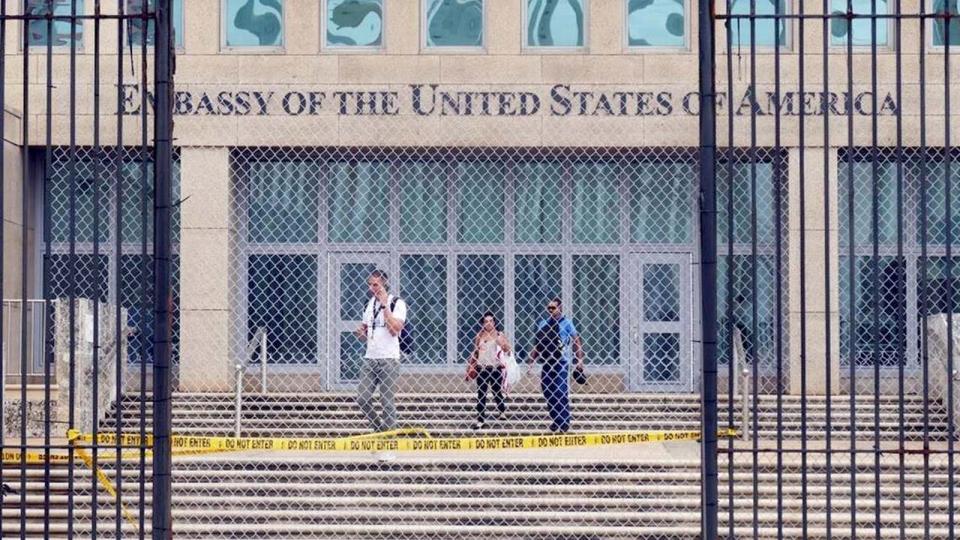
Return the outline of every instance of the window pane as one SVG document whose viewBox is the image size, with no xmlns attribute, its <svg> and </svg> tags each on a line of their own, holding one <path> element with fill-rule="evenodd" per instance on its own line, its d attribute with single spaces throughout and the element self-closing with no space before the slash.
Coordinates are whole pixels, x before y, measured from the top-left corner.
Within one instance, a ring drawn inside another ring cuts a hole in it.
<svg viewBox="0 0 960 540">
<path fill-rule="evenodd" d="M 691 192 L 696 179 L 692 165 L 683 163 L 636 163 L 629 172 L 629 177 L 631 224 L 631 237 L 633 242 L 648 243 L 689 243 L 692 239 L 691 217 L 694 213 Z"/>
<path fill-rule="evenodd" d="M 942 246 L 946 244 L 947 220 L 945 168 L 945 163 L 942 154 L 938 156 L 919 160 L 908 168 L 919 185 L 921 172 L 920 168 L 922 164 L 926 165 L 927 205 L 927 239 L 928 243 Z M 960 184 L 960 166 L 954 157 L 950 165 L 951 177 L 951 201 L 952 237 L 954 244 L 960 239 L 960 198 L 956 187 Z M 922 241 L 922 215 L 917 215 L 917 233 L 918 241 Z"/>
<path fill-rule="evenodd" d="M 317 265 L 315 257 L 303 255 L 255 255 L 249 257 L 247 311 L 247 340 L 252 339 L 258 328 L 265 328 L 269 331 L 268 356 L 270 363 L 317 363 Z"/>
<path fill-rule="evenodd" d="M 748 244 L 752 241 L 753 200 L 752 193 L 755 169 L 756 195 L 756 218 L 757 238 L 759 243 L 772 243 L 775 238 L 775 208 L 780 202 L 778 195 L 778 184 L 774 179 L 772 163 L 756 163 L 754 167 L 749 164 L 737 163 L 733 167 L 734 180 L 733 187 L 733 239 L 735 243 Z M 718 243 L 722 250 L 729 242 L 728 221 L 727 215 L 730 185 L 727 177 L 728 172 L 726 163 L 719 162 L 717 168 Z"/>
<path fill-rule="evenodd" d="M 949 38 L 951 47 L 960 45 L 960 0 L 935 0 L 933 12 L 944 14 L 948 12 L 954 15 L 949 25 Z M 933 23 L 932 41 L 934 46 L 942 47 L 946 45 L 947 35 L 947 26 L 943 19 L 935 19 Z"/>
<path fill-rule="evenodd" d="M 383 42 L 383 0 L 327 0 L 326 23 L 326 43 L 327 47 L 346 46 L 381 46 Z"/>
<path fill-rule="evenodd" d="M 129 20 L 127 29 L 129 42 L 135 45 L 141 45 L 146 38 L 148 45 L 154 45 L 155 39 L 155 21 L 149 20 L 146 25 L 147 31 L 144 33 L 144 25 L 142 20 Z M 183 47 L 183 31 L 184 25 L 183 0 L 173 0 L 173 11 L 172 15 L 173 21 L 175 38 L 177 47 Z M 142 13 L 145 0 L 126 0 L 126 14 L 138 14 Z M 146 0 L 150 13 L 153 13 L 156 5 L 156 0 Z"/>
<path fill-rule="evenodd" d="M 76 182 L 71 189 L 71 170 L 66 151 L 56 157 L 51 164 L 49 190 L 50 233 L 52 242 L 70 242 L 71 190 L 73 195 L 74 240 L 79 243 L 92 243 L 94 239 L 94 196 L 97 188 L 94 178 L 94 165 L 92 161 L 78 160 L 76 164 Z M 99 189 L 99 239 L 102 243 L 107 241 L 112 220 L 112 214 L 110 210 L 110 193 L 113 187 L 113 175 L 101 162 Z"/>
<path fill-rule="evenodd" d="M 127 358 L 130 363 L 153 362 L 153 333 L 154 317 L 153 294 L 153 278 L 154 260 L 151 253 L 145 257 L 141 254 L 122 255 L 119 277 L 119 288 L 118 295 L 121 305 L 127 312 L 127 326 L 133 329 L 133 333 L 127 338 Z M 173 299 L 172 340 L 172 355 L 176 362 L 179 354 L 179 331 L 180 327 L 179 302 L 180 265 L 178 256 L 174 256 L 171 261 L 171 280 Z"/>
<path fill-rule="evenodd" d="M 786 19 L 781 19 L 776 26 L 772 18 L 754 19 L 756 35 L 755 44 L 759 47 L 773 47 L 775 43 L 775 28 L 778 28 L 780 35 L 780 47 L 789 46 Z M 773 15 L 777 13 L 777 3 L 779 3 L 779 14 L 783 15 L 788 13 L 789 3 L 785 0 L 733 0 L 730 13 L 738 15 L 749 15 L 751 11 L 751 4 L 755 4 L 755 15 Z M 734 47 L 744 47 L 749 48 L 751 44 L 751 21 L 745 18 L 731 20 L 732 43 Z"/>
<path fill-rule="evenodd" d="M 882 244 L 896 244 L 897 234 L 898 208 L 896 190 L 896 164 L 891 162 L 877 163 L 877 194 L 874 198 L 873 183 L 873 166 L 864 160 L 853 162 L 854 241 L 856 246 L 868 246 L 873 244 L 873 205 L 877 203 L 878 217 L 878 242 Z M 841 157 L 838 167 L 838 207 L 841 234 L 839 240 L 842 246 L 847 246 L 849 242 L 849 176 L 850 168 L 846 159 Z"/>
<path fill-rule="evenodd" d="M 681 363 L 680 352 L 680 335 L 676 333 L 646 333 L 643 339 L 643 381 L 650 382 L 668 383 L 680 381 L 680 367 Z"/>
<path fill-rule="evenodd" d="M 442 47 L 446 46 L 469 47 L 478 47 L 483 46 L 484 0 L 426 0 L 425 5 L 426 35 L 426 43 L 428 47 Z"/>
<path fill-rule="evenodd" d="M 502 165 L 498 163 L 475 161 L 464 161 L 456 164 L 458 239 L 459 243 L 501 243 L 504 237 L 504 174 Z"/>
<path fill-rule="evenodd" d="M 619 257 L 615 255 L 578 255 L 573 257 L 573 305 L 575 312 L 574 321 L 582 338 L 586 358 L 592 364 L 612 365 L 620 362 L 621 323 L 620 316 L 620 276 Z"/>
<path fill-rule="evenodd" d="M 314 162 L 280 162 L 252 162 L 247 164 L 247 179 L 249 193 L 247 214 L 248 218 L 248 238 L 250 242 L 275 243 L 317 242 L 318 198 L 319 183 L 318 172 L 319 165 Z"/>
<path fill-rule="evenodd" d="M 51 29 L 47 20 L 31 20 L 28 24 L 28 42 L 30 46 L 47 46 L 48 40 L 53 47 L 66 47 L 70 46 L 72 34 L 70 22 L 65 20 L 53 20 Z M 51 0 L 25 0 L 25 14 L 30 15 L 46 15 L 50 13 L 49 6 Z M 70 16 L 73 12 L 73 0 L 52 0 L 53 14 L 59 16 Z M 75 40 L 77 48 L 82 47 L 82 22 L 78 21 L 73 27 L 75 32 Z M 77 0 L 76 5 L 76 15 L 84 15 L 83 1 Z"/>
<path fill-rule="evenodd" d="M 279 47 L 283 45 L 283 5 L 282 0 L 225 0 L 226 4 L 225 39 L 225 45 L 229 47 L 254 47 L 258 46 Z"/>
<path fill-rule="evenodd" d="M 754 293 L 751 279 L 754 259 L 748 255 L 737 255 L 732 258 L 734 266 L 732 290 L 733 327 L 740 332 L 748 361 L 755 358 L 759 360 L 760 365 L 772 365 L 775 361 L 776 293 L 775 257 L 768 255 L 757 255 L 756 260 L 757 286 L 756 294 L 757 316 L 757 329 L 755 334 L 753 327 L 753 315 Z M 726 363 L 729 352 L 729 335 L 728 330 L 730 322 L 727 316 L 728 286 L 727 269 L 732 257 L 726 256 L 719 256 L 717 274 L 718 282 L 718 324 L 721 361 Z"/>
<path fill-rule="evenodd" d="M 643 306 L 644 320 L 651 322 L 679 322 L 681 318 L 680 295 L 680 273 L 681 269 L 678 264 L 646 264 L 643 268 Z"/>
<path fill-rule="evenodd" d="M 473 350 L 474 339 L 480 328 L 480 317 L 487 311 L 491 311 L 500 322 L 504 320 L 504 260 L 502 256 L 492 255 L 459 255 L 457 259 L 457 302 L 458 306 L 457 321 L 457 363 L 463 363 Z"/>
<path fill-rule="evenodd" d="M 562 213 L 563 209 L 562 166 L 556 163 L 522 163 L 518 168 L 518 172 L 515 182 L 515 241 L 519 243 L 559 243 L 562 239 Z"/>
<path fill-rule="evenodd" d="M 627 0 L 628 6 L 628 44 L 632 47 L 650 46 L 655 47 L 683 47 L 685 43 L 685 33 L 686 29 L 684 0 L 651 0 L 645 1 Z"/>
<path fill-rule="evenodd" d="M 146 236 L 148 243 L 153 241 L 153 173 L 154 167 L 152 162 L 147 163 L 144 169 L 139 161 L 128 160 L 123 163 L 123 186 L 121 214 L 122 218 L 122 237 L 124 242 L 139 243 L 143 240 L 143 219 L 146 218 Z M 180 200 L 180 167 L 179 160 L 175 160 L 172 172 L 172 181 L 173 201 Z M 180 214 L 179 206 L 175 206 L 172 211 L 173 237 L 174 242 L 179 242 Z M 144 213 L 143 198 L 144 192 L 147 198 Z"/>
<path fill-rule="evenodd" d="M 585 13 L 585 0 L 527 0 L 526 23 L 527 47 L 582 47 L 584 43 Z"/>
<path fill-rule="evenodd" d="M 872 39 L 872 21 L 868 18 L 855 19 L 852 24 L 852 34 L 848 32 L 849 22 L 844 18 L 832 18 L 831 23 L 831 44 L 835 46 L 845 46 L 850 38 L 853 46 L 870 46 Z M 862 15 L 870 15 L 876 3 L 876 14 L 886 14 L 888 8 L 886 0 L 852 0 L 852 9 L 855 14 Z M 876 25 L 877 45 L 887 45 L 888 19 L 877 19 Z M 847 12 L 848 0 L 833 0 L 832 9 L 834 15 L 843 15 Z"/>
<path fill-rule="evenodd" d="M 328 166 L 328 200 L 329 238 L 331 242 L 384 243 L 389 240 L 389 200 L 388 167 L 386 163 L 374 162 L 330 162 Z"/>
<path fill-rule="evenodd" d="M 72 289 L 74 298 L 98 299 L 102 301 L 107 301 L 109 267 L 110 262 L 107 257 L 101 254 L 98 259 L 90 254 L 79 254 L 74 256 L 72 269 L 70 256 L 66 254 L 53 254 L 50 258 L 49 274 L 50 278 L 48 293 L 49 299 L 69 298 Z"/>
<path fill-rule="evenodd" d="M 400 291 L 409 308 L 408 320 L 415 332 L 415 351 L 407 360 L 420 364 L 443 364 L 447 362 L 447 257 L 440 255 L 401 255 L 400 260 Z"/>
<path fill-rule="evenodd" d="M 879 356 L 881 366 L 895 366 L 905 358 L 906 328 L 906 274 L 904 266 L 894 257 L 881 257 L 879 262 L 878 289 L 874 284 L 874 259 L 869 256 L 854 258 L 854 268 L 856 287 L 853 291 L 856 338 L 853 354 L 857 366 L 874 366 L 874 354 Z M 850 365 L 851 320 L 850 315 L 851 286 L 849 276 L 850 257 L 839 257 L 840 315 L 840 356 L 843 365 Z M 879 291 L 880 310 L 878 314 L 879 326 L 874 328 L 873 322 L 874 316 L 873 302 L 875 290 Z M 929 267 L 936 273 L 936 262 Z"/>
<path fill-rule="evenodd" d="M 612 164 L 602 163 L 580 163 L 574 165 L 572 170 L 573 184 L 573 241 L 579 243 L 619 243 L 620 200 L 618 176 L 616 168 Z"/>
<path fill-rule="evenodd" d="M 549 300 L 561 296 L 562 284 L 561 255 L 517 255 L 515 259 L 515 283 L 514 287 L 515 301 L 515 339 L 516 359 L 525 360 L 533 344 L 538 322 L 546 317 L 545 306 Z"/>
<path fill-rule="evenodd" d="M 402 161 L 399 166 L 400 230 L 400 241 L 404 243 L 441 243 L 447 240 L 447 223 L 446 219 L 447 209 L 447 176 L 444 164 L 437 162 L 418 162 Z"/>
</svg>

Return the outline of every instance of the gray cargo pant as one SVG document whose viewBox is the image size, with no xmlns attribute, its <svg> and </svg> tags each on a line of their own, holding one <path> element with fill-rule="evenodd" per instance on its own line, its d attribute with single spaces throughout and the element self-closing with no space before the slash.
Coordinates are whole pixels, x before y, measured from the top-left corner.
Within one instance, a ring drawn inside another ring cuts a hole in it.
<svg viewBox="0 0 960 540">
<path fill-rule="evenodd" d="M 393 358 L 364 358 L 361 364 L 360 377 L 357 398 L 358 405 L 375 432 L 397 429 L 397 414 L 395 402 L 395 392 L 400 366 L 400 360 Z M 379 390 L 382 414 L 378 414 L 374 407 L 373 394 Z"/>
</svg>

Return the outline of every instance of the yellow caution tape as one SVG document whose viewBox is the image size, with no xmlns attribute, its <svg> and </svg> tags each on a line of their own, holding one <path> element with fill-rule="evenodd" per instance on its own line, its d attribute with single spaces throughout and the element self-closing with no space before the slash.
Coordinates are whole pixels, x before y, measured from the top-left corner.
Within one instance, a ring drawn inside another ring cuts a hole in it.
<svg viewBox="0 0 960 540">
<path fill-rule="evenodd" d="M 123 503 L 121 498 L 118 497 L 117 491 L 113 483 L 100 467 L 94 465 L 92 457 L 84 450 L 79 448 L 75 450 L 77 454 L 85 464 L 89 468 L 93 471 L 102 487 L 116 500 L 120 500 L 120 506 L 125 518 L 134 528 L 134 530 L 139 532 L 139 523 Z"/>
</svg>

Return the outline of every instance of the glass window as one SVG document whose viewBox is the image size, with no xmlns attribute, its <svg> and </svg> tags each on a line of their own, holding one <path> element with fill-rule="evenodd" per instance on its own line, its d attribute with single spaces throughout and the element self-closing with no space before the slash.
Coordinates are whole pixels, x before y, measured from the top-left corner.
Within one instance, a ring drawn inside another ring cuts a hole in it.
<svg viewBox="0 0 960 540">
<path fill-rule="evenodd" d="M 425 0 L 424 4 L 425 22 L 425 39 L 427 47 L 483 47 L 484 25 L 484 0 Z"/>
<path fill-rule="evenodd" d="M 586 0 L 526 0 L 526 47 L 584 47 L 584 42 L 586 19 Z"/>
<path fill-rule="evenodd" d="M 501 243 L 504 237 L 504 191 L 504 172 L 502 164 L 494 162 L 472 161 L 461 161 L 456 164 L 458 242 L 471 244 L 480 243 Z"/>
<path fill-rule="evenodd" d="M 579 163 L 574 165 L 572 170 L 573 182 L 573 240 L 577 243 L 619 243 L 620 211 L 620 198 L 617 170 L 613 163 L 599 163 Z"/>
<path fill-rule="evenodd" d="M 945 162 L 942 154 L 938 156 L 915 160 L 909 167 L 917 183 L 920 184 L 920 167 L 925 164 L 927 168 L 925 181 L 927 185 L 927 210 L 926 214 L 927 226 L 927 243 L 942 246 L 946 245 L 947 219 L 945 171 Z M 951 219 L 953 223 L 951 232 L 953 245 L 960 241 L 960 195 L 960 165 L 954 156 L 950 166 L 951 176 Z M 918 193 L 916 225 L 918 242 L 922 242 L 922 231 L 921 226 L 923 217 L 919 211 L 920 206 Z"/>
<path fill-rule="evenodd" d="M 504 320 L 504 257 L 497 255 L 458 255 L 457 263 L 457 362 L 464 362 L 473 350 L 474 340 L 480 328 L 480 317 L 487 311 L 494 313 L 499 322 Z"/>
<path fill-rule="evenodd" d="M 904 265 L 898 262 L 896 257 L 881 257 L 878 265 L 879 275 L 874 279 L 875 260 L 870 256 L 859 256 L 854 258 L 854 268 L 856 287 L 853 296 L 855 304 L 854 308 L 856 339 L 853 353 L 857 366 L 874 366 L 874 354 L 879 355 L 881 366 L 895 366 L 904 359 L 906 335 L 906 274 Z M 839 258 L 840 316 L 840 356 L 844 365 L 850 365 L 850 348 L 851 330 L 850 307 L 851 295 L 849 257 L 843 256 Z M 880 303 L 877 328 L 873 324 L 874 316 L 873 303 L 875 283 L 879 283 Z M 936 274 L 937 262 L 934 257 L 930 269 Z M 932 282 L 937 283 L 937 277 L 931 276 Z M 937 296 L 932 294 L 931 299 L 935 301 Z"/>
<path fill-rule="evenodd" d="M 382 162 L 330 162 L 328 174 L 328 234 L 330 242 L 384 243 L 389 241 L 389 206 L 388 164 Z"/>
<path fill-rule="evenodd" d="M 691 192 L 696 180 L 692 165 L 685 163 L 638 163 L 632 166 L 628 174 L 629 179 L 631 227 L 631 237 L 633 242 L 644 243 L 689 243 L 692 236 L 691 217 L 694 213 Z"/>
<path fill-rule="evenodd" d="M 71 192 L 69 165 L 64 158 L 55 162 L 52 167 L 49 186 L 51 242 L 70 242 Z M 74 240 L 78 243 L 92 243 L 94 239 L 94 211 L 96 186 L 93 176 L 93 163 L 89 161 L 78 161 L 76 182 L 73 187 Z M 110 193 L 113 181 L 101 167 L 101 176 L 99 184 L 99 241 L 104 242 L 108 240 L 112 214 L 110 207 Z"/>
<path fill-rule="evenodd" d="M 545 306 L 551 299 L 562 296 L 562 260 L 560 255 L 516 255 L 515 260 L 515 281 L 514 285 L 515 305 L 515 342 L 516 356 L 518 360 L 526 359 L 532 346 L 539 322 L 547 317 Z"/>
<path fill-rule="evenodd" d="M 270 335 L 268 342 L 268 358 L 271 363 L 317 363 L 317 257 L 306 255 L 253 255 L 248 258 L 247 341 L 253 338 L 258 328 L 268 328 Z"/>
<path fill-rule="evenodd" d="M 349 47 L 353 46 L 370 47 L 379 47 L 383 45 L 384 11 L 383 0 L 327 0 L 326 6 L 325 23 L 326 36 L 325 41 L 327 47 Z"/>
<path fill-rule="evenodd" d="M 831 18 L 831 46 L 846 46 L 849 38 L 854 46 L 870 46 L 872 41 L 872 27 L 873 23 L 870 18 L 857 18 L 852 21 L 852 33 L 849 28 L 851 26 L 845 18 Z M 875 4 L 876 14 L 887 14 L 888 4 L 886 0 L 852 0 L 852 11 L 858 15 L 871 15 Z M 877 46 L 885 46 L 888 41 L 888 24 L 887 19 L 876 19 L 876 26 Z M 832 9 L 834 15 L 843 15 L 847 12 L 848 0 L 833 0 Z"/>
<path fill-rule="evenodd" d="M 123 165 L 123 196 L 121 212 L 122 220 L 122 237 L 124 242 L 141 243 L 143 238 L 143 223 L 144 215 L 143 194 L 146 193 L 146 236 L 148 243 L 153 241 L 153 177 L 154 167 L 152 161 L 146 164 L 144 178 L 144 169 L 139 161 L 125 161 Z M 174 201 L 179 200 L 180 196 L 180 172 L 179 161 L 175 161 L 172 171 L 172 196 Z M 172 211 L 173 239 L 174 243 L 179 241 L 180 219 L 179 205 Z"/>
<path fill-rule="evenodd" d="M 155 23 L 152 19 L 147 22 L 145 33 L 143 20 L 133 19 L 129 21 L 127 30 L 130 43 L 137 45 L 142 44 L 145 38 L 148 45 L 154 45 L 155 39 Z M 183 48 L 183 33 L 184 25 L 183 0 L 173 0 L 173 20 L 175 44 L 178 48 Z M 143 12 L 143 8 L 145 1 L 151 14 L 155 8 L 156 0 L 126 0 L 126 14 L 139 14 Z"/>
<path fill-rule="evenodd" d="M 96 298 L 102 301 L 107 301 L 109 261 L 103 254 L 96 258 L 91 254 L 76 254 L 73 258 L 73 268 L 71 268 L 71 257 L 67 254 L 51 254 L 49 269 L 50 274 L 49 291 L 49 299 L 65 298 L 69 297 L 72 289 L 74 297 L 91 299 Z M 71 284 L 71 270 L 74 279 Z"/>
<path fill-rule="evenodd" d="M 442 255 L 400 255 L 400 293 L 409 306 L 409 321 L 416 334 L 416 350 L 408 359 L 419 364 L 447 364 L 447 257 Z"/>
<path fill-rule="evenodd" d="M 247 166 L 247 180 L 249 192 L 248 207 L 248 238 L 251 242 L 274 243 L 316 242 L 317 236 L 319 191 L 318 164 L 311 162 L 249 162 Z"/>
<path fill-rule="evenodd" d="M 78 48 L 82 46 L 82 21 L 78 21 L 71 27 L 69 20 L 52 20 L 52 26 L 45 20 L 30 20 L 27 27 L 29 46 L 45 46 L 49 43 L 54 47 L 70 47 L 71 37 L 75 37 L 75 43 Z M 51 4 L 53 13 L 57 16 L 72 16 L 74 0 L 25 0 L 24 13 L 28 15 L 49 15 Z M 76 0 L 76 15 L 84 15 L 83 0 Z"/>
<path fill-rule="evenodd" d="M 718 256 L 717 278 L 718 282 L 718 325 L 721 362 L 727 362 L 729 357 L 729 331 L 731 322 L 728 318 L 728 301 L 732 300 L 733 328 L 740 331 L 746 355 L 750 359 L 757 358 L 761 364 L 770 363 L 775 359 L 776 317 L 776 288 L 775 257 L 771 255 L 759 255 L 755 258 L 749 255 L 736 255 L 732 257 L 733 266 L 732 297 L 728 296 L 728 267 L 731 261 L 731 256 Z M 756 264 L 757 282 L 756 294 L 757 318 L 756 335 L 753 329 L 753 318 L 754 292 L 751 280 L 754 262 Z"/>
<path fill-rule="evenodd" d="M 887 245 L 896 243 L 897 235 L 898 208 L 896 190 L 896 164 L 892 162 L 882 162 L 877 164 L 877 196 L 873 195 L 873 165 L 864 161 L 854 161 L 853 166 L 853 180 L 854 242 L 855 246 L 868 246 L 873 244 L 873 206 L 875 201 L 878 209 L 878 243 Z M 838 164 L 839 198 L 839 209 L 840 227 L 844 233 L 839 240 L 845 247 L 849 242 L 849 181 L 850 168 L 846 159 L 842 158 Z"/>
<path fill-rule="evenodd" d="M 628 13 L 627 20 L 628 46 L 633 47 L 685 47 L 686 22 L 685 17 L 685 0 L 626 0 Z"/>
<path fill-rule="evenodd" d="M 563 167 L 558 163 L 544 162 L 538 163 L 520 163 L 515 182 L 515 225 L 514 238 L 517 243 L 560 243 L 562 239 Z"/>
<path fill-rule="evenodd" d="M 933 23 L 932 42 L 934 46 L 941 47 L 945 46 L 948 38 L 947 34 L 949 29 L 949 40 L 951 47 L 956 46 L 960 46 L 960 0 L 934 0 L 933 7 L 933 12 L 944 14 L 949 13 L 954 14 L 948 28 L 943 19 L 935 19 Z"/>
<path fill-rule="evenodd" d="M 621 326 L 620 309 L 620 265 L 619 257 L 615 255 L 574 255 L 573 260 L 573 318 L 583 342 L 585 356 L 591 364 L 613 365 L 619 363 L 620 355 Z M 567 310 L 568 317 L 571 313 L 568 305 Z"/>
<path fill-rule="evenodd" d="M 283 47 L 283 5 L 282 0 L 225 0 L 224 43 L 227 47 Z"/>
<path fill-rule="evenodd" d="M 404 243 L 444 243 L 447 238 L 447 176 L 445 164 L 438 162 L 425 162 L 403 161 L 398 165 L 399 183 L 400 241 Z"/>
<path fill-rule="evenodd" d="M 789 34 L 787 30 L 787 19 L 781 19 L 776 24 L 772 18 L 754 19 L 756 36 L 755 43 L 757 47 L 775 47 L 776 32 L 779 32 L 779 42 L 781 47 L 789 46 Z M 787 0 L 733 0 L 730 13 L 737 15 L 751 15 L 751 5 L 755 5 L 754 14 L 768 16 L 778 14 L 787 14 L 789 5 Z M 733 47 L 744 47 L 749 48 L 751 44 L 751 21 L 747 17 L 730 20 Z"/>
<path fill-rule="evenodd" d="M 779 203 L 778 188 L 773 175 L 773 165 L 769 163 L 756 163 L 754 167 L 749 164 L 737 163 L 733 166 L 734 181 L 733 186 L 733 206 L 734 210 L 733 223 L 733 243 L 747 244 L 752 242 L 752 186 L 755 169 L 756 189 L 756 213 L 757 241 L 763 243 L 770 243 L 774 241 L 776 232 L 775 221 L 775 205 Z M 730 184 L 727 178 L 728 170 L 726 163 L 720 162 L 717 167 L 718 242 L 722 250 L 729 242 L 727 214 Z"/>
</svg>

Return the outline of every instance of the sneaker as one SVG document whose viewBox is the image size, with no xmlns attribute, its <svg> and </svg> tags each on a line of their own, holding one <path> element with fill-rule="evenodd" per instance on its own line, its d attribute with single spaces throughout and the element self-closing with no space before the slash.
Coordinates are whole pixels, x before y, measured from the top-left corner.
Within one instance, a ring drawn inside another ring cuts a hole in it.
<svg viewBox="0 0 960 540">
<path fill-rule="evenodd" d="M 473 424 L 472 428 L 475 430 L 479 430 L 484 428 L 485 427 L 485 423 L 482 419 L 474 424 Z"/>
<path fill-rule="evenodd" d="M 374 456 L 376 460 L 383 463 L 388 462 L 393 462 L 397 459 L 396 455 L 392 452 L 375 452 Z"/>
</svg>

